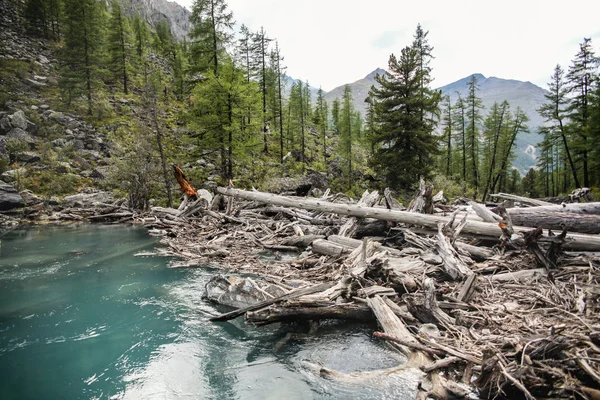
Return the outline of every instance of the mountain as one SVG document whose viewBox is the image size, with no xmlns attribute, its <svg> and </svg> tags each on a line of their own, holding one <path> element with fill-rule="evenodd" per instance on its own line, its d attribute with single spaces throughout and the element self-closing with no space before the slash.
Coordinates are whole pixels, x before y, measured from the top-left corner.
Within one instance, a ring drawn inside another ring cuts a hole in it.
<svg viewBox="0 0 600 400">
<path fill-rule="evenodd" d="M 148 22 L 151 27 L 155 27 L 157 23 L 163 20 L 167 21 L 173 34 L 178 40 L 182 40 L 186 38 L 191 28 L 189 18 L 191 13 L 185 8 L 174 1 L 162 0 L 121 0 L 123 8 L 126 14 L 131 16 L 135 15 L 136 11 L 140 13 L 140 16 Z"/>
<path fill-rule="evenodd" d="M 505 100 L 509 102 L 513 111 L 519 106 L 530 118 L 529 125 L 532 129 L 542 126 L 545 120 L 536 112 L 546 100 L 544 96 L 547 92 L 533 83 L 494 77 L 487 78 L 481 74 L 474 74 L 438 89 L 445 95 L 449 95 L 454 104 L 460 93 L 463 98 L 467 96 L 468 91 L 467 84 L 473 75 L 477 78 L 479 87 L 478 94 L 482 101 L 485 107 L 484 114 L 491 109 L 494 102 L 500 103 Z"/>
<path fill-rule="evenodd" d="M 377 84 L 374 77 L 378 74 L 383 75 L 386 71 L 380 68 L 377 68 L 363 78 L 354 82 L 349 84 L 352 91 L 352 95 L 354 100 L 353 103 L 356 110 L 360 111 L 362 117 L 364 118 L 366 114 L 366 103 L 364 102 L 372 86 Z M 333 89 L 324 96 L 330 105 L 337 97 L 341 101 L 343 94 L 345 85 L 343 85 Z"/>
<path fill-rule="evenodd" d="M 538 128 L 544 124 L 544 119 L 536 112 L 545 101 L 544 95 L 548 92 L 533 83 L 494 77 L 488 78 L 481 74 L 474 74 L 477 78 L 479 87 L 478 94 L 485 108 L 483 114 L 487 114 L 494 102 L 500 103 L 505 100 L 509 102 L 513 111 L 519 106 L 529 117 L 529 123 L 530 133 L 522 133 L 517 136 L 515 144 L 516 148 L 513 166 L 524 175 L 531 168 L 535 166 L 538 154 L 537 145 L 543 138 L 538 132 Z M 445 95 L 449 95 L 454 104 L 459 94 L 465 98 L 468 92 L 467 83 L 473 75 L 471 75 L 438 89 Z"/>
<path fill-rule="evenodd" d="M 543 138 L 537 133 L 538 129 L 544 122 L 541 116 L 537 113 L 537 109 L 546 101 L 544 95 L 548 92 L 530 82 L 492 77 L 486 77 L 481 74 L 473 74 L 477 77 L 479 87 L 478 94 L 484 106 L 483 115 L 485 116 L 495 101 L 499 103 L 505 100 L 509 102 L 513 111 L 519 106 L 530 118 L 529 126 L 531 133 L 527 134 L 519 134 L 516 141 L 516 157 L 513 164 L 523 175 L 532 167 L 536 165 L 537 145 Z M 378 74 L 384 74 L 385 70 L 378 68 L 361 79 L 349 84 L 352 90 L 355 109 L 360 111 L 364 119 L 366 112 L 366 105 L 364 101 L 372 85 L 378 85 L 374 77 Z M 444 95 L 449 95 L 454 104 L 459 94 L 465 98 L 468 90 L 467 84 L 472 74 L 462 79 L 439 88 Z M 325 97 L 330 104 L 336 98 L 341 100 L 345 84 L 328 92 Z"/>
<path fill-rule="evenodd" d="M 301 81 L 300 79 L 296 79 L 287 75 L 284 75 L 284 79 L 282 83 L 283 87 L 283 96 L 287 98 L 289 98 L 291 88 L 293 84 Z M 309 88 L 311 95 L 311 101 L 313 104 L 316 99 L 319 88 L 314 87 L 309 84 Z M 302 81 L 304 85 L 304 83 L 306 82 Z"/>
</svg>

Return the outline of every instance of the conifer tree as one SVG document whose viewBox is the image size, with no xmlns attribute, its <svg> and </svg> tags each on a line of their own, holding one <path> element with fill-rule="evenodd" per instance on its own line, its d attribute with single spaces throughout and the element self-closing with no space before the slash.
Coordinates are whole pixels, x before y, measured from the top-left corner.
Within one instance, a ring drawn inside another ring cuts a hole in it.
<svg viewBox="0 0 600 400">
<path fill-rule="evenodd" d="M 232 30 L 234 24 L 232 12 L 229 11 L 225 0 L 195 0 L 190 18 L 192 24 L 192 28 L 189 35 L 192 40 L 191 48 L 192 56 L 191 65 L 193 68 L 193 72 L 205 72 L 211 69 L 216 78 L 219 73 L 219 65 L 227 59 L 226 48 L 231 42 L 233 38 Z"/>
<path fill-rule="evenodd" d="M 24 15 L 28 24 L 28 29 L 30 33 L 46 37 L 48 36 L 48 11 L 46 3 L 44 0 L 27 0 L 25 4 Z"/>
<path fill-rule="evenodd" d="M 260 31 L 255 33 L 252 37 L 253 63 L 255 67 L 260 88 L 262 102 L 263 138 L 263 152 L 268 154 L 268 133 L 269 129 L 267 119 L 267 88 L 268 84 L 267 67 L 267 61 L 269 54 L 269 43 L 273 40 L 267 37 L 263 27 L 261 27 Z"/>
<path fill-rule="evenodd" d="M 454 109 L 451 102 L 450 96 L 445 96 L 444 101 L 443 119 L 444 131 L 445 153 L 445 157 L 441 165 L 441 169 L 445 171 L 445 175 L 448 177 L 452 177 L 452 148 L 453 126 L 453 113 Z"/>
<path fill-rule="evenodd" d="M 324 91 L 320 87 L 317 93 L 316 105 L 314 113 L 314 122 L 317 126 L 321 137 L 322 148 L 323 154 L 323 164 L 325 168 L 327 165 L 327 134 L 328 112 L 328 107 L 327 102 L 324 97 Z"/>
<path fill-rule="evenodd" d="M 99 74 L 102 63 L 104 36 L 104 13 L 97 1 L 93 0 L 65 0 L 65 44 L 60 55 L 61 65 L 61 85 L 66 102 L 70 105 L 72 100 L 82 93 L 86 96 L 88 105 L 88 114 L 92 114 L 94 92 L 100 84 Z"/>
<path fill-rule="evenodd" d="M 274 120 L 276 120 L 279 134 L 280 154 L 280 160 L 283 164 L 284 150 L 284 137 L 283 133 L 284 129 L 283 110 L 283 92 L 284 86 L 282 79 L 285 73 L 285 69 L 282 65 L 283 58 L 281 55 L 278 44 L 276 41 L 275 48 L 271 53 L 270 62 L 270 68 L 274 76 L 273 83 L 276 87 L 273 88 L 274 95 L 273 108 Z"/>
<path fill-rule="evenodd" d="M 352 187 L 352 159 L 353 155 L 352 150 L 352 145 L 356 132 L 353 132 L 354 125 L 353 121 L 355 114 L 353 104 L 353 99 L 351 87 L 345 84 L 342 99 L 342 107 L 340 113 L 340 150 L 339 154 L 346 165 L 345 173 L 347 188 L 349 191 Z"/>
<path fill-rule="evenodd" d="M 580 44 L 580 49 L 573 60 L 568 72 L 567 77 L 570 91 L 573 96 L 569 110 L 569 118 L 571 121 L 570 129 L 574 131 L 577 138 L 575 148 L 582 161 L 583 177 L 583 183 L 585 187 L 590 187 L 590 173 L 589 169 L 590 157 L 589 139 L 590 131 L 590 101 L 594 89 L 596 74 L 600 60 L 594 53 L 591 39 L 585 38 L 583 43 Z"/>
<path fill-rule="evenodd" d="M 398 60 L 392 53 L 389 59 L 389 68 L 385 75 L 375 77 L 380 86 L 371 88 L 370 95 L 373 99 L 378 130 L 371 139 L 374 152 L 371 162 L 377 170 L 382 171 L 387 184 L 398 189 L 409 189 L 418 181 L 420 174 L 426 178 L 431 174 L 433 159 L 438 150 L 438 141 L 432 134 L 436 124 L 435 117 L 439 112 L 438 105 L 441 99 L 441 93 L 422 86 L 424 70 L 420 70 L 419 50 L 409 46 L 403 49 Z"/>
<path fill-rule="evenodd" d="M 108 49 L 110 61 L 109 66 L 114 76 L 115 80 L 120 81 L 123 85 L 123 92 L 128 95 L 128 87 L 130 79 L 131 37 L 131 33 L 127 19 L 124 15 L 120 2 L 117 0 L 112 0 L 111 7 L 111 15 L 108 32 Z"/>
<path fill-rule="evenodd" d="M 466 186 L 467 178 L 467 128 L 466 107 L 466 103 L 464 99 L 461 95 L 457 93 L 458 97 L 455 106 L 454 120 L 456 125 L 456 141 L 457 145 L 461 150 L 461 158 L 460 158 L 462 174 L 462 181 Z"/>
<path fill-rule="evenodd" d="M 481 99 L 476 95 L 479 88 L 476 75 L 472 75 L 467 84 L 468 89 L 468 93 L 465 99 L 466 107 L 466 116 L 468 120 L 467 131 L 466 145 L 471 168 L 471 182 L 475 189 L 475 196 L 477 196 L 480 181 L 479 170 L 479 126 L 483 118 L 480 111 L 484 108 Z"/>
<path fill-rule="evenodd" d="M 538 109 L 538 113 L 545 119 L 546 125 L 542 127 L 541 132 L 544 136 L 545 145 L 549 146 L 555 142 L 557 137 L 559 138 L 568 161 L 571 173 L 573 177 L 576 187 L 580 187 L 576 168 L 571 153 L 570 139 L 568 139 L 568 134 L 565 124 L 567 117 L 567 110 L 569 106 L 568 90 L 565 85 L 564 78 L 564 72 L 560 65 L 556 65 L 550 82 L 548 82 L 548 91 L 545 93 L 546 103 Z"/>
<path fill-rule="evenodd" d="M 506 121 L 510 118 L 509 113 L 509 104 L 505 100 L 502 104 L 494 103 L 484 123 L 483 142 L 484 146 L 483 153 L 483 161 L 482 163 L 485 168 L 482 177 L 485 182 L 484 191 L 481 202 L 485 202 L 489 190 L 494 176 L 498 169 L 497 160 L 501 143 L 505 141 L 504 137 L 508 134 Z"/>
</svg>

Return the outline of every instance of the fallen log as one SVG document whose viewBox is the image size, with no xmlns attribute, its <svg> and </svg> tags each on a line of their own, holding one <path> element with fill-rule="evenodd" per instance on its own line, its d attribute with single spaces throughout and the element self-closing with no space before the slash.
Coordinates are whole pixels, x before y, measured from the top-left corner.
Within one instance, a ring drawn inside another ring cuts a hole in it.
<svg viewBox="0 0 600 400">
<path fill-rule="evenodd" d="M 324 291 L 335 285 L 335 282 L 327 282 L 312 286 L 298 289 L 279 297 L 273 299 L 269 299 L 225 314 L 210 318 L 210 321 L 227 321 L 238 317 L 249 311 L 252 311 L 260 309 L 276 303 L 293 299 L 303 296 Z"/>
<path fill-rule="evenodd" d="M 552 203 L 536 199 L 526 198 L 528 197 L 523 197 L 511 194 L 501 193 L 495 194 L 490 194 L 490 197 L 508 200 L 520 203 L 524 205 L 533 206 L 551 206 L 554 204 Z"/>
<path fill-rule="evenodd" d="M 541 211 L 534 208 L 511 208 L 513 209 L 506 209 L 512 220 L 513 224 L 523 226 L 537 227 L 561 231 L 565 229 L 570 232 L 575 232 L 592 234 L 596 234 L 600 233 L 600 215 L 592 215 L 580 214 L 569 212 L 555 212 Z"/>
<path fill-rule="evenodd" d="M 573 203 L 555 204 L 547 206 L 541 206 L 521 208 L 511 208 L 507 210 L 510 215 L 517 215 L 523 213 L 541 212 L 546 213 L 552 213 L 556 212 L 577 214 L 600 215 L 600 202 L 593 202 L 589 203 Z"/>
<path fill-rule="evenodd" d="M 217 192 L 224 195 L 242 198 L 259 202 L 326 212 L 367 218 L 371 218 L 424 226 L 436 229 L 439 223 L 446 224 L 451 220 L 447 217 L 391 210 L 342 204 L 331 203 L 317 199 L 297 199 L 260 192 L 250 192 L 237 189 L 218 187 Z M 564 249 L 571 249 L 597 251 L 600 247 L 600 237 L 581 234 L 568 234 L 564 245 Z M 497 238 L 502 235 L 502 230 L 496 224 L 476 221 L 467 221 L 461 232 L 489 237 Z M 531 230 L 526 227 L 514 227 L 515 231 Z"/>
<path fill-rule="evenodd" d="M 369 307 L 365 305 L 352 303 L 346 304 L 332 304 L 326 306 L 312 307 L 269 307 L 256 311 L 247 313 L 245 321 L 258 326 L 262 326 L 279 322 L 317 320 L 330 319 L 360 321 L 365 322 L 373 321 L 374 317 Z"/>
</svg>

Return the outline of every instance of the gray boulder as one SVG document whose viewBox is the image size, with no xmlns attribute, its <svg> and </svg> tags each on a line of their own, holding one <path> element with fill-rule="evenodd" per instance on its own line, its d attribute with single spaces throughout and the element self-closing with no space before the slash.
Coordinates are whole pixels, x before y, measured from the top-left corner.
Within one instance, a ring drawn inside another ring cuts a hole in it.
<svg viewBox="0 0 600 400">
<path fill-rule="evenodd" d="M 0 211 L 8 211 L 13 210 L 17 208 L 21 208 L 25 205 L 23 199 L 14 187 L 0 180 Z"/>
<path fill-rule="evenodd" d="M 27 163 L 33 163 L 37 162 L 41 160 L 41 156 L 38 154 L 34 152 L 28 151 L 27 151 L 17 154 L 16 159 L 16 161 Z"/>
<path fill-rule="evenodd" d="M 85 188 L 82 192 L 75 195 L 67 196 L 63 198 L 63 204 L 68 207 L 78 207 L 82 208 L 93 207 L 99 204 L 112 204 L 116 200 L 114 196 L 111 192 L 100 191 L 89 188 Z"/>
<path fill-rule="evenodd" d="M 28 190 L 24 190 L 20 192 L 19 193 L 23 200 L 25 204 L 25 205 L 29 206 L 38 204 L 43 202 L 43 200 L 34 194 L 32 191 Z"/>
<path fill-rule="evenodd" d="M 27 175 L 27 169 L 23 168 L 18 168 L 12 170 L 6 171 L 0 175 L 0 179 L 1 179 L 6 182 L 13 182 L 17 180 L 17 177 L 23 177 Z"/>
<path fill-rule="evenodd" d="M 21 110 L 20 110 L 9 116 L 10 122 L 13 128 L 19 128 L 23 130 L 26 130 L 28 126 L 27 122 L 28 122 L 26 117 L 23 111 Z"/>
<path fill-rule="evenodd" d="M 27 143 L 31 146 L 35 145 L 37 142 L 36 138 L 31 135 L 24 130 L 20 128 L 13 128 L 6 136 L 11 139 L 14 139 L 23 141 Z"/>
<path fill-rule="evenodd" d="M 9 132 L 12 128 L 9 117 L 7 116 L 2 116 L 4 117 L 0 118 L 0 135 L 3 135 Z"/>
</svg>

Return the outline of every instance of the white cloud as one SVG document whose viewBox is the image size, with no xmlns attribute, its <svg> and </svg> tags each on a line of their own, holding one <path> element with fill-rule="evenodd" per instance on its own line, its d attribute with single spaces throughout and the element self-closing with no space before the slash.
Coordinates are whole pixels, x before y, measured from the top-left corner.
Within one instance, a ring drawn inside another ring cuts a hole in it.
<svg viewBox="0 0 600 400">
<path fill-rule="evenodd" d="M 308 81 L 314 86 L 321 86 L 326 90 L 362 78 L 377 67 L 386 67 L 390 52 L 397 53 L 410 42 L 417 23 L 421 23 L 424 29 L 429 31 L 430 44 L 434 46 L 433 72 L 436 86 L 442 86 L 476 72 L 491 76 L 529 81 L 544 86 L 557 62 L 566 69 L 584 37 L 592 37 L 595 49 L 600 55 L 600 32 L 597 22 L 600 11 L 600 2 L 593 0 L 574 0 L 567 3 L 535 0 L 505 0 L 501 2 L 466 0 L 433 0 L 411 3 L 395 0 L 372 0 L 368 2 L 333 0 L 229 0 L 228 4 L 237 22 L 245 24 L 254 30 L 264 27 L 268 35 L 278 40 L 290 75 Z M 177 2 L 191 8 L 192 0 L 177 0 Z"/>
</svg>

